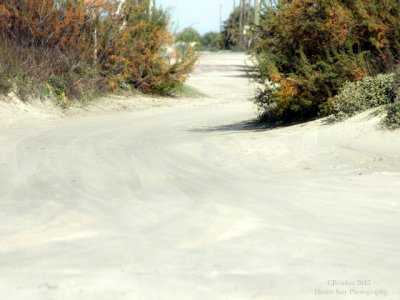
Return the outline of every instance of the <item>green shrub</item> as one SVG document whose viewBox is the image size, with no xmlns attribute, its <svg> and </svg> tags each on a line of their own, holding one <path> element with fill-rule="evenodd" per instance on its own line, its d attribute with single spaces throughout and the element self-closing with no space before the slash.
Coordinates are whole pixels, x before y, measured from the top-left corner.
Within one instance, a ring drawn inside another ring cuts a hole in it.
<svg viewBox="0 0 400 300">
<path fill-rule="evenodd" d="M 65 94 L 66 89 L 66 85 L 62 78 L 55 77 L 50 77 L 48 80 L 48 84 L 52 87 L 54 94 L 58 96 L 59 97 L 63 94 Z"/>
<path fill-rule="evenodd" d="M 261 119 L 268 121 L 277 120 L 287 122 L 308 120 L 331 113 L 331 100 L 347 81 L 356 81 L 366 77 L 393 70 L 397 66 L 400 52 L 400 1 L 390 0 L 386 1 L 376 0 L 361 1 L 337 0 L 280 0 L 278 6 L 265 10 L 260 25 L 253 28 L 254 40 L 251 50 L 256 63 L 256 79 L 263 87 L 254 100 L 259 105 Z"/>
<path fill-rule="evenodd" d="M 363 111 L 383 105 L 392 105 L 396 97 L 396 90 L 400 81 L 400 74 L 396 73 L 392 73 L 390 74 L 381 74 L 375 77 L 368 77 L 356 82 L 350 82 L 344 85 L 344 86 L 332 102 L 332 112 L 336 119 L 341 120 L 352 116 Z"/>
<path fill-rule="evenodd" d="M 387 114 L 383 121 L 383 124 L 386 128 L 394 130 L 395 129 L 399 129 L 400 127 L 400 99 L 398 99 L 393 103 L 389 104 L 387 107 Z"/>
<path fill-rule="evenodd" d="M 256 95 L 254 99 L 254 102 L 258 105 L 258 109 L 260 117 L 263 117 L 261 118 L 267 120 L 270 122 L 280 122 L 278 118 L 275 116 L 277 116 L 277 112 L 278 107 L 277 103 L 274 99 L 272 94 L 274 89 L 271 85 L 268 85 L 264 88 L 259 88 L 256 93 Z"/>
<path fill-rule="evenodd" d="M 368 77 L 356 82 L 349 82 L 345 84 L 338 95 L 332 100 L 332 109 L 333 115 L 336 120 L 342 120 L 369 109 L 384 106 L 386 114 L 382 122 L 383 127 L 390 129 L 396 129 L 400 128 L 400 73 L 393 73 L 389 74 L 381 74 L 375 77 Z"/>
</svg>

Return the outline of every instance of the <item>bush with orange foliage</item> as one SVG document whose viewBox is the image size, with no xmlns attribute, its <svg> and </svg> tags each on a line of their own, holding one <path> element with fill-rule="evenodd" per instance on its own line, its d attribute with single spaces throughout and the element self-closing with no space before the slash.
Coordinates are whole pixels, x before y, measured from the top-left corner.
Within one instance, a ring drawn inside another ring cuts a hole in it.
<svg viewBox="0 0 400 300">
<path fill-rule="evenodd" d="M 367 76 L 393 70 L 399 61 L 400 45 L 400 2 L 396 0 L 323 0 L 319 1 L 309 0 L 281 0 L 278 6 L 265 11 L 260 26 L 255 27 L 253 31 L 255 39 L 252 51 L 257 67 L 257 80 L 263 85 L 255 99 L 260 109 L 260 117 L 265 120 L 289 122 L 306 120 L 331 113 L 331 101 L 346 81 L 358 81 Z"/>
<path fill-rule="evenodd" d="M 74 58 L 78 57 L 84 66 L 95 68 L 109 88 L 113 90 L 129 86 L 147 93 L 169 94 L 177 87 L 182 84 L 194 66 L 196 59 L 194 53 L 186 54 L 184 59 L 171 60 L 164 55 L 165 46 L 171 41 L 172 36 L 168 29 L 169 16 L 163 11 L 155 8 L 150 11 L 148 0 L 139 1 L 87 0 L 0 0 L 0 46 L 7 41 L 15 42 L 15 47 L 41 49 L 45 52 L 58 51 Z M 67 92 L 72 89 L 65 88 L 66 96 L 70 98 L 77 98 L 81 95 L 72 95 Z M 61 82 L 65 82 L 63 75 L 54 70 Z M 46 73 L 50 77 L 54 77 L 51 71 Z M 24 58 L 20 56 L 19 61 L 23 64 Z M 84 76 L 87 72 L 81 70 L 80 74 Z M 27 53 L 25 50 L 19 53 Z M 77 63 L 71 64 L 71 68 Z"/>
<path fill-rule="evenodd" d="M 102 21 L 99 28 L 98 43 L 98 60 L 104 76 L 108 78 L 110 86 L 114 88 L 128 84 L 134 88 L 146 93 L 171 94 L 184 82 L 192 70 L 197 60 L 197 56 L 191 48 L 184 53 L 177 53 L 177 57 L 173 59 L 165 55 L 166 46 L 172 43 L 173 38 L 168 29 L 169 25 L 168 15 L 164 11 L 154 8 L 149 16 L 147 5 L 137 5 L 133 2 L 126 2 L 123 6 L 109 12 L 109 16 Z"/>
</svg>

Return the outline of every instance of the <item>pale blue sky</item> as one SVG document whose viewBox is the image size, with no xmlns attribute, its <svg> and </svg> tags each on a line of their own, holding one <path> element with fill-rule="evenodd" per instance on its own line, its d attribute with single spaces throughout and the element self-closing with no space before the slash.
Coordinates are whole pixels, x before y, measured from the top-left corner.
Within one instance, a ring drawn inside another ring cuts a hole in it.
<svg viewBox="0 0 400 300">
<path fill-rule="evenodd" d="M 174 24 L 174 29 L 182 30 L 186 27 L 191 26 L 203 34 L 209 31 L 219 31 L 219 18 L 220 4 L 222 4 L 222 20 L 226 20 L 233 9 L 233 4 L 234 0 L 156 0 L 158 6 L 165 8 L 171 7 L 172 20 Z M 238 5 L 239 0 L 236 0 L 236 5 Z"/>
</svg>

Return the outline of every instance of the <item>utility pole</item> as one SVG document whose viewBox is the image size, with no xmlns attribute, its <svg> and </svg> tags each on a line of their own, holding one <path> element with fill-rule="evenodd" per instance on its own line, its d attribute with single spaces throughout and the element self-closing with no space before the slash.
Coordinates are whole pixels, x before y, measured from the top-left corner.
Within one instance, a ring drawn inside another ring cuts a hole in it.
<svg viewBox="0 0 400 300">
<path fill-rule="evenodd" d="M 249 8 L 251 4 L 250 1 L 252 0 L 244 0 L 243 9 L 243 13 L 244 17 L 243 26 L 245 27 L 249 25 L 250 12 Z"/>
<path fill-rule="evenodd" d="M 240 0 L 240 27 L 241 32 L 243 32 L 244 22 L 244 0 Z"/>
<path fill-rule="evenodd" d="M 219 20 L 220 30 L 220 34 L 222 31 L 222 4 L 220 4 L 220 9 Z"/>
<path fill-rule="evenodd" d="M 255 25 L 260 25 L 260 0 L 254 0 L 254 17 L 255 17 L 254 21 Z"/>
</svg>

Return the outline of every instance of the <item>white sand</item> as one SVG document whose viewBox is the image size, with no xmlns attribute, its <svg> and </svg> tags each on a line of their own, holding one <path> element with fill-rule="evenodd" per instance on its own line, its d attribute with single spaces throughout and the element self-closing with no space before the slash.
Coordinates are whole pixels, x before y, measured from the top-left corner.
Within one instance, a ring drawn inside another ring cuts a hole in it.
<svg viewBox="0 0 400 300">
<path fill-rule="evenodd" d="M 77 109 L 66 116 L 47 107 L 0 103 L 0 300 L 69 299 L 216 300 L 254 299 L 259 300 L 361 299 L 400 299 L 400 133 L 377 131 L 378 118 L 366 113 L 341 124 L 325 125 L 323 120 L 285 128 L 266 130 L 252 126 L 255 108 L 247 99 L 254 89 L 243 76 L 242 68 L 245 57 L 241 54 L 206 55 L 190 80 L 191 84 L 211 97 L 195 99 L 121 99 L 107 100 L 84 109 Z M 386 293 L 386 297 L 362 294 L 369 291 Z M 358 280 L 367 280 L 367 286 L 354 286 Z M 114 109 L 134 111 L 112 113 Z M 339 291 L 347 291 L 347 296 L 339 295 Z M 113 108 L 108 108 L 107 103 L 114 103 Z"/>
</svg>

